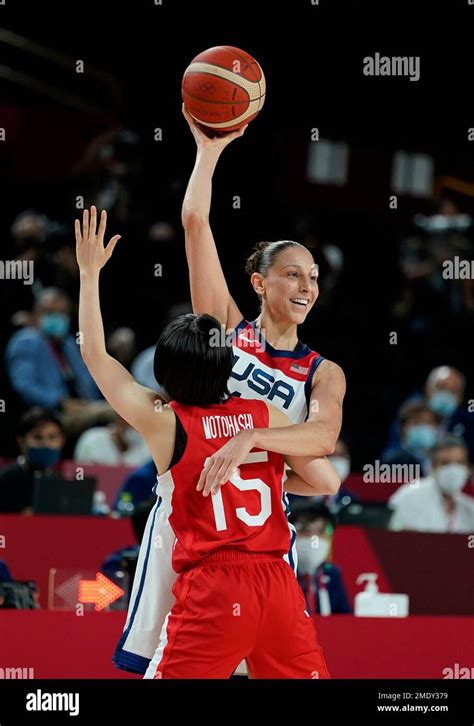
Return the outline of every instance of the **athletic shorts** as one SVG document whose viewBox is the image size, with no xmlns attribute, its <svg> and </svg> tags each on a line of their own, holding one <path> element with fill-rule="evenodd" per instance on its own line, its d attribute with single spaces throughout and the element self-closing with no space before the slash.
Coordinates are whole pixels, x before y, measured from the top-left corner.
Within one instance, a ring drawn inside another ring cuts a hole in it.
<svg viewBox="0 0 474 726">
<path fill-rule="evenodd" d="M 157 679 L 228 679 L 239 663 L 245 658 L 251 678 L 268 679 L 314 679 L 330 677 L 318 639 L 314 622 L 307 612 L 304 596 L 290 565 L 280 557 L 227 550 L 218 552 L 205 558 L 201 563 L 181 573 L 173 586 L 175 602 L 164 623 L 160 638 L 160 644 L 149 667 L 150 677 Z"/>
</svg>

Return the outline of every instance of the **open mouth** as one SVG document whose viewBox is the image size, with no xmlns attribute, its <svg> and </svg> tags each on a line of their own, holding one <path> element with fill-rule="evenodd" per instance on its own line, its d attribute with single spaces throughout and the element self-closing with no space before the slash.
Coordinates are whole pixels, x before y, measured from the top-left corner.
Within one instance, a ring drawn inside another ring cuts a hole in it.
<svg viewBox="0 0 474 726">
<path fill-rule="evenodd" d="M 302 308 L 306 308 L 309 304 L 309 300 L 302 298 L 296 298 L 294 299 L 290 299 L 290 302 Z"/>
</svg>

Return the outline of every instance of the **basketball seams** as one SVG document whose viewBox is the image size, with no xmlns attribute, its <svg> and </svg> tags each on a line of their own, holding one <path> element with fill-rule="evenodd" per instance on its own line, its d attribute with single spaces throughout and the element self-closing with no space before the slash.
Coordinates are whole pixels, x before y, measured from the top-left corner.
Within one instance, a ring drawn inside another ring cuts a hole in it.
<svg viewBox="0 0 474 726">
<path fill-rule="evenodd" d="M 250 97 L 256 93 L 261 91 L 260 83 L 256 81 L 252 81 L 241 76 L 228 69 L 222 67 L 214 63 L 200 63 L 191 63 L 185 71 L 184 77 L 191 74 L 197 74 L 210 75 L 221 79 L 231 83 L 236 86 L 246 90 Z M 215 72 L 215 69 L 219 69 L 222 71 L 222 75 Z"/>
<path fill-rule="evenodd" d="M 223 54 L 227 54 L 238 57 L 239 60 L 244 61 L 245 65 L 249 67 L 256 76 L 253 66 L 256 65 L 260 72 L 262 78 L 263 76 L 263 71 L 260 65 L 251 55 L 246 53 L 240 49 L 233 46 L 216 46 L 201 53 L 193 59 L 192 63 L 197 62 L 207 62 L 209 61 L 199 60 L 201 56 L 205 56 L 211 51 L 216 51 L 220 50 Z M 213 62 L 213 65 L 229 70 L 218 64 Z M 259 83 L 260 79 L 256 77 L 255 82 Z M 245 80 L 251 80 L 250 78 Z"/>
</svg>

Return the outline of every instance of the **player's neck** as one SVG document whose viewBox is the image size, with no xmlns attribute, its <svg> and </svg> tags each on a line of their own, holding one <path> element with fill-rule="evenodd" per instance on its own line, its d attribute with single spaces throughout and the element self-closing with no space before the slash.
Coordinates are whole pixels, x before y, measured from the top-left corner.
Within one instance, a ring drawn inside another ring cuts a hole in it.
<svg viewBox="0 0 474 726">
<path fill-rule="evenodd" d="M 281 350 L 288 350 L 293 351 L 298 343 L 297 327 L 294 323 L 280 322 L 274 321 L 261 314 L 256 319 L 255 324 L 262 332 L 265 339 L 273 348 Z"/>
</svg>

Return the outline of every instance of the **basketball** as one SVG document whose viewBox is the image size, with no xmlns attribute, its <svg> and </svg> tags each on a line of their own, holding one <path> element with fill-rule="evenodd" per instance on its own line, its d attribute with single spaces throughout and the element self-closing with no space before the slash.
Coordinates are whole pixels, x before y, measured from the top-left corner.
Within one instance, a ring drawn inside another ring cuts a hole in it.
<svg viewBox="0 0 474 726">
<path fill-rule="evenodd" d="M 182 82 L 182 97 L 186 109 L 193 118 L 207 130 L 211 130 L 217 133 L 224 133 L 237 130 L 247 124 L 257 116 L 264 104 L 266 88 L 265 78 L 262 69 L 256 60 L 243 50 L 230 46 L 216 46 L 197 55 L 185 70 Z"/>
</svg>

